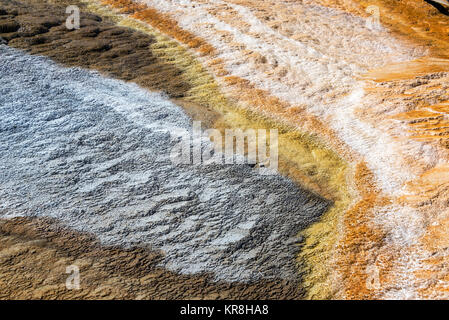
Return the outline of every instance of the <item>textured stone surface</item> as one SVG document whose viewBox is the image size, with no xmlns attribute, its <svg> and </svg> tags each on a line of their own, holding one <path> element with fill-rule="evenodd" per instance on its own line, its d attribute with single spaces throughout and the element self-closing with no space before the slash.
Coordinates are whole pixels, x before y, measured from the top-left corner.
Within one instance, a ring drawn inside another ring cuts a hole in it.
<svg viewBox="0 0 449 320">
<path fill-rule="evenodd" d="M 217 280 L 246 281 L 268 278 L 296 279 L 297 275 L 295 260 L 297 233 L 314 220 L 328 207 L 326 202 L 298 188 L 291 182 L 277 175 L 263 176 L 247 165 L 194 165 L 174 166 L 169 158 L 171 149 L 177 141 L 171 138 L 170 132 L 190 126 L 189 118 L 175 105 L 159 94 L 146 92 L 135 85 L 104 78 L 81 69 L 63 69 L 41 57 L 29 56 L 2 45 L 0 66 L 1 80 L 1 165 L 1 207 L 3 217 L 26 216 L 47 216 L 56 218 L 74 229 L 95 234 L 105 245 L 146 246 L 163 250 L 165 257 L 161 265 L 173 271 L 184 273 L 212 272 Z"/>
<path fill-rule="evenodd" d="M 447 33 L 449 22 L 438 10 L 421 0 L 400 1 L 380 0 L 365 2 L 350 0 L 291 1 L 287 0 L 192 0 L 182 1 L 82 0 L 81 9 L 95 14 L 82 13 L 81 30 L 70 32 L 63 27 L 65 1 L 27 0 L 22 1 L 0 0 L 0 35 L 8 45 L 47 56 L 64 65 L 87 67 L 117 78 L 134 82 L 146 88 L 164 91 L 196 119 L 201 119 L 212 127 L 239 126 L 247 120 L 229 110 L 230 105 L 241 112 L 249 109 L 253 114 L 269 117 L 277 127 L 280 120 L 291 127 L 281 134 L 280 171 L 335 202 L 319 222 L 304 230 L 305 242 L 297 261 L 304 262 L 301 288 L 306 290 L 308 298 L 340 298 L 355 299 L 390 298 L 447 298 L 448 289 L 448 210 L 448 84 Z M 238 242 L 252 222 L 245 216 L 238 230 L 229 229 L 237 220 L 230 216 L 222 234 L 196 232 L 200 239 L 214 237 L 209 246 L 215 249 Z M 173 230 L 163 230 L 167 224 L 172 225 L 174 220 L 156 215 L 152 225 L 156 231 L 173 235 Z M 157 199 L 156 208 L 178 212 L 176 199 Z M 308 133 L 316 135 L 320 143 L 334 149 L 337 157 L 330 157 L 327 151 L 310 143 Z M 202 208 L 180 189 L 179 196 L 188 208 Z M 241 266 L 241 262 L 226 248 L 224 270 L 229 260 Z M 281 139 L 291 128 L 300 130 L 287 142 Z M 236 251 L 245 262 L 255 251 Z M 372 25 L 378 9 L 380 25 Z M 210 267 L 199 260 L 198 270 Z M 184 237 L 184 224 L 176 227 Z M 138 123 L 141 116 L 137 115 L 130 119 Z M 250 178 L 236 181 L 243 185 Z M 255 278 L 242 271 L 243 277 Z M 269 272 L 258 276 L 271 277 Z M 24 221 L 14 220 L 19 226 Z M 248 201 L 245 196 L 238 201 Z"/>
<path fill-rule="evenodd" d="M 297 299 L 303 297 L 303 289 L 294 281 L 274 279 L 249 283 L 227 282 L 214 282 L 209 274 L 193 275 L 180 275 L 156 266 L 163 257 L 160 253 L 141 248 L 126 249 L 101 245 L 95 237 L 62 227 L 56 219 L 40 218 L 21 218 L 0 220 L 0 299 L 164 299 Z M 69 276 L 65 271 L 68 266 L 75 266 L 79 268 L 80 284 L 79 290 L 67 290 L 66 281 Z"/>
</svg>

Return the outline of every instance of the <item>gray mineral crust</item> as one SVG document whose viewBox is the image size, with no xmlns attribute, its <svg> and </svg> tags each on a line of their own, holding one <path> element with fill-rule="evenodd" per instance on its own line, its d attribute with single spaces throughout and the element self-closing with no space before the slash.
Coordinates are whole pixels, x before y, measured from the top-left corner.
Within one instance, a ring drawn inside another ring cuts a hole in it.
<svg viewBox="0 0 449 320">
<path fill-rule="evenodd" d="M 149 92 L 133 84 L 106 78 L 96 73 L 76 68 L 64 68 L 43 57 L 29 55 L 0 44 L 0 217 L 50 217 L 75 230 L 94 234 L 104 244 L 128 248 L 136 246 L 160 250 L 164 256 L 161 266 L 182 274 L 210 273 L 215 280 L 248 282 L 264 278 L 298 279 L 298 267 L 296 261 L 298 233 L 324 213 L 330 204 L 279 175 L 262 175 L 249 165 L 175 165 L 170 159 L 170 151 L 177 142 L 172 133 L 180 129 L 190 130 L 191 121 L 181 108 L 173 103 L 163 94 Z"/>
</svg>

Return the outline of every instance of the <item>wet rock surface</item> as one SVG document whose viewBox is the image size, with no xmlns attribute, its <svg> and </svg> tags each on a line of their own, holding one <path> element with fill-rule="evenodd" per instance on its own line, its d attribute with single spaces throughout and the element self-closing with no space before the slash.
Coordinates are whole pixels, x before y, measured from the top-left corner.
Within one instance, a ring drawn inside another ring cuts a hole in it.
<svg viewBox="0 0 449 320">
<path fill-rule="evenodd" d="M 162 94 L 146 92 L 135 85 L 105 78 L 86 70 L 61 68 L 44 58 L 28 55 L 1 45 L 0 78 L 1 146 L 1 214 L 5 219 L 19 216 L 38 217 L 51 217 L 76 230 L 93 234 L 104 244 L 129 248 L 138 246 L 161 250 L 164 256 L 159 265 L 175 272 L 184 274 L 211 273 L 214 280 L 249 282 L 268 278 L 298 280 L 298 269 L 294 259 L 300 246 L 296 244 L 298 232 L 317 219 L 330 204 L 277 175 L 262 176 L 248 165 L 191 165 L 175 166 L 170 159 L 170 152 L 177 141 L 169 134 L 179 129 L 190 129 L 190 120 L 179 107 L 170 102 Z"/>
</svg>

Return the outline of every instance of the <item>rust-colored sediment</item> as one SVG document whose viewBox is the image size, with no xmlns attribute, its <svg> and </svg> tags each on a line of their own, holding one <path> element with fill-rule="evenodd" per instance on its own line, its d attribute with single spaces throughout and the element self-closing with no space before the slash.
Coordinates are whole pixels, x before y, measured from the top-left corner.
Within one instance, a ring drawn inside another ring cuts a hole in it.
<svg viewBox="0 0 449 320">
<path fill-rule="evenodd" d="M 345 212 L 343 220 L 343 235 L 337 246 L 337 255 L 336 259 L 339 273 L 341 276 L 340 280 L 343 284 L 343 289 L 340 295 L 347 299 L 372 299 L 379 298 L 380 287 L 375 287 L 379 284 L 372 281 L 385 282 L 385 279 L 388 275 L 388 271 L 391 267 L 392 261 L 386 257 L 380 258 L 379 252 L 385 241 L 385 234 L 382 230 L 371 223 L 370 221 L 375 213 L 374 207 L 387 205 L 389 200 L 381 197 L 373 175 L 364 162 L 360 162 L 356 167 L 355 178 L 355 184 L 360 193 L 361 198 L 358 202 Z M 378 279 L 373 277 L 369 269 L 375 267 Z"/>
<path fill-rule="evenodd" d="M 432 56 L 448 57 L 446 49 L 448 49 L 449 42 L 446 36 L 449 29 L 449 20 L 435 8 L 423 0 L 405 0 L 401 1 L 389 0 L 319 0 L 320 4 L 331 7 L 355 14 L 362 17 L 367 17 L 372 14 L 367 8 L 371 6 L 377 6 L 379 9 L 379 17 L 382 25 L 401 37 L 401 40 L 413 43 L 417 46 L 423 46 L 429 49 Z"/>
<path fill-rule="evenodd" d="M 165 34 L 187 45 L 190 49 L 194 49 L 203 54 L 214 54 L 215 52 L 213 47 L 201 38 L 179 27 L 177 22 L 172 19 L 167 15 L 161 13 L 154 9 L 148 7 L 144 4 L 138 4 L 130 0 L 101 0 L 101 4 L 108 5 L 118 10 L 121 13 L 128 14 L 132 17 L 145 22 L 158 29 Z"/>
<path fill-rule="evenodd" d="M 358 1 L 348 0 L 321 0 L 321 4 L 365 17 L 369 17 L 368 6 L 379 7 L 381 25 L 390 30 L 394 35 L 420 52 L 426 53 L 423 57 L 415 60 L 390 64 L 369 71 L 361 78 L 367 81 L 366 98 L 375 97 L 374 101 L 382 101 L 379 105 L 358 111 L 360 118 L 374 125 L 385 118 L 391 118 L 390 135 L 405 143 L 410 140 L 422 142 L 435 150 L 439 159 L 434 163 L 405 154 L 400 155 L 409 162 L 420 161 L 417 172 L 421 172 L 417 179 L 410 182 L 407 195 L 395 199 L 366 189 L 373 182 L 366 182 L 356 187 L 362 199 L 344 214 L 343 235 L 339 241 L 337 255 L 339 278 L 344 288 L 341 297 L 352 299 L 381 298 L 389 290 L 400 290 L 404 284 L 416 292 L 413 298 L 447 298 L 449 291 L 448 267 L 449 263 L 448 242 L 448 180 L 449 166 L 440 164 L 449 161 L 449 110 L 448 106 L 449 94 L 449 61 L 447 52 L 449 48 L 449 19 L 425 1 L 417 0 L 394 1 L 390 0 Z M 377 212 L 392 205 L 408 207 L 417 211 L 422 220 L 424 232 L 418 241 L 410 247 L 394 245 L 387 240 L 385 230 L 375 222 Z M 406 270 L 414 277 L 400 283 L 398 266 L 405 255 L 413 259 L 414 269 Z M 356 185 L 362 168 L 359 163 L 354 178 Z"/>
<path fill-rule="evenodd" d="M 400 198 L 403 202 L 411 206 L 420 210 L 424 216 L 427 226 L 424 232 L 415 248 L 419 252 L 424 252 L 419 266 L 413 271 L 419 285 L 418 291 L 422 298 L 430 299 L 441 298 L 447 298 L 449 291 L 449 215 L 448 205 L 449 201 L 449 165 L 443 164 L 435 167 L 427 171 L 416 180 L 409 184 L 410 194 Z"/>
<path fill-rule="evenodd" d="M 449 161 L 449 132 L 448 128 L 449 118 L 448 100 L 449 96 L 448 74 L 449 68 L 448 52 L 449 46 L 449 19 L 432 6 L 424 1 L 397 1 L 382 0 L 378 1 L 356 1 L 360 5 L 358 11 L 360 15 L 368 5 L 379 5 L 381 22 L 395 34 L 418 47 L 426 49 L 428 53 L 425 57 L 409 62 L 398 63 L 368 72 L 365 78 L 376 82 L 367 90 L 381 98 L 383 102 L 379 109 L 383 110 L 384 114 L 371 110 L 365 111 L 365 118 L 375 122 L 381 117 L 392 117 L 391 135 L 402 141 L 413 140 L 429 146 L 435 151 L 440 159 L 434 164 L 430 158 L 426 166 L 422 166 L 418 178 L 409 183 L 407 195 L 391 200 L 396 204 L 416 210 L 422 221 L 423 234 L 417 242 L 406 249 L 402 247 L 390 248 L 386 251 L 393 262 L 388 269 L 391 275 L 395 273 L 395 265 L 403 249 L 413 261 L 414 268 L 408 271 L 415 277 L 407 283 L 417 291 L 413 298 L 448 298 L 448 286 L 449 280 L 447 266 L 449 262 L 448 245 L 447 202 L 449 198 L 448 183 L 449 166 L 440 164 Z M 391 276 L 386 281 L 381 282 L 384 291 L 389 287 L 394 287 L 395 278 Z"/>
</svg>

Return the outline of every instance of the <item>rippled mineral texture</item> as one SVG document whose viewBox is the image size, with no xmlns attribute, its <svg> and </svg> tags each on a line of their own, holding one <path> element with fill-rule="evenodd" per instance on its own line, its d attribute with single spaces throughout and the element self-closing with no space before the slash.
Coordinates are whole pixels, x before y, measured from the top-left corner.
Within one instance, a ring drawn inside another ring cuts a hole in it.
<svg viewBox="0 0 449 320">
<path fill-rule="evenodd" d="M 0 0 L 0 299 L 449 299 L 449 57 L 449 1 L 319 0 Z M 79 291 L 67 286 L 68 271 L 74 267 L 80 272 Z M 238 148 L 239 138 L 223 139 L 230 130 L 258 133 L 241 140 L 245 148 Z M 257 160 L 251 161 L 251 144 L 257 147 Z M 181 147 L 184 162 L 173 154 Z M 209 155 L 220 161 L 203 161 Z M 185 137 L 189 142 L 185 161 Z M 268 152 L 270 161 L 259 156 Z M 270 139 L 260 140 L 264 131 Z"/>
</svg>

